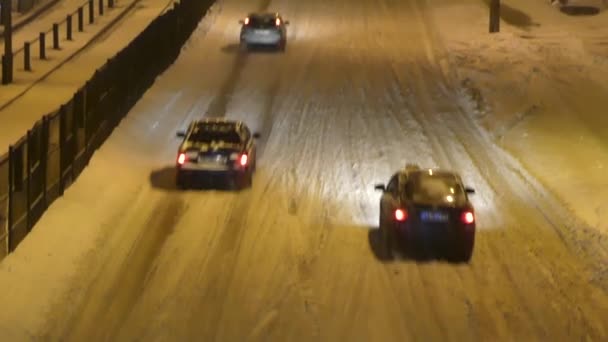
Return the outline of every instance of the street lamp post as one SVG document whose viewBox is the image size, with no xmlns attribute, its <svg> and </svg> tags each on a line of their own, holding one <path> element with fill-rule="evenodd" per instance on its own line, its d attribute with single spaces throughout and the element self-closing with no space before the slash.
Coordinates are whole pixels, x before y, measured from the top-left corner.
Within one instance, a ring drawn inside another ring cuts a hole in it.
<svg viewBox="0 0 608 342">
<path fill-rule="evenodd" d="M 496 33 L 500 31 L 500 0 L 491 0 L 490 7 L 490 13 L 489 32 L 492 33 Z"/>
<path fill-rule="evenodd" d="M 2 7 L 1 11 L 2 19 L 2 23 L 4 26 L 4 45 L 5 49 L 4 54 L 2 57 L 2 84 L 8 84 L 12 82 L 13 78 L 13 65 L 12 42 L 12 17 L 11 13 L 12 9 L 12 0 L 2 0 Z"/>
<path fill-rule="evenodd" d="M 5 49 L 4 54 L 2 57 L 2 84 L 8 84 L 12 82 L 13 78 L 13 66 L 12 43 L 12 0 L 2 0 L 2 9 L 1 13 L 2 19 L 2 23 L 4 27 L 4 43 Z"/>
</svg>

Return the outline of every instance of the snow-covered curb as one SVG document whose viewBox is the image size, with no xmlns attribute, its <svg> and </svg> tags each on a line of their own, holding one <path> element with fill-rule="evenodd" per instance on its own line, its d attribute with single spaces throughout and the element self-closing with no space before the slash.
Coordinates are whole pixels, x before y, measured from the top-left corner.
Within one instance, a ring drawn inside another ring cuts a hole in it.
<svg viewBox="0 0 608 342">
<path fill-rule="evenodd" d="M 0 334 L 2 340 L 15 341 L 48 340 L 41 332 L 54 317 L 52 311 L 58 303 L 68 303 L 86 294 L 86 288 L 72 286 L 83 282 L 74 281 L 83 276 L 90 276 L 83 269 L 87 263 L 105 255 L 102 246 L 120 217 L 123 208 L 133 205 L 138 196 L 152 202 L 151 197 L 158 194 L 149 191 L 142 197 L 141 186 L 141 171 L 135 162 L 128 172 L 115 173 L 115 161 L 103 159 L 103 149 L 113 149 L 112 144 L 102 146 L 99 151 L 91 160 L 90 166 L 98 167 L 99 173 L 84 172 L 77 180 L 81 186 L 69 188 L 63 196 L 54 202 L 32 231 L 13 253 L 8 255 L 0 264 L 0 301 L 5 309 L 0 311 Z M 171 1 L 163 0 L 142 0 L 147 11 L 139 14 L 146 25 L 160 14 L 169 8 Z M 209 26 L 209 21 L 214 19 L 218 7 L 212 8 L 199 26 L 198 30 L 206 30 Z M 114 181 L 99 187 L 98 180 L 112 173 Z M 104 221 L 87 219 L 93 217 L 103 217 L 112 212 L 117 213 Z M 119 159 L 124 158 L 120 150 L 110 154 Z M 106 48 L 119 49 L 111 41 Z M 72 308 L 65 308 L 65 312 L 69 312 Z M 73 213 L 66 217 L 65 212 Z"/>
<path fill-rule="evenodd" d="M 547 3 L 544 8 L 537 3 L 514 0 L 501 2 L 522 16 L 528 15 L 530 25 L 519 27 L 502 22 L 500 34 L 488 34 L 488 8 L 481 2 L 469 1 L 468 6 L 454 5 L 442 0 L 427 0 L 434 11 L 435 20 L 447 49 L 464 98 L 468 99 L 465 111 L 507 152 L 573 213 L 572 222 L 563 224 L 572 230 L 567 237 L 578 252 L 586 255 L 585 246 L 595 243 L 608 247 L 608 179 L 605 175 L 608 164 L 608 118 L 605 114 L 608 102 L 605 96 L 608 89 L 608 30 L 602 22 L 608 18 L 607 13 L 592 17 L 571 17 L 555 11 Z M 598 272 L 593 277 L 607 278 L 608 274 L 606 262 L 596 260 Z"/>
</svg>

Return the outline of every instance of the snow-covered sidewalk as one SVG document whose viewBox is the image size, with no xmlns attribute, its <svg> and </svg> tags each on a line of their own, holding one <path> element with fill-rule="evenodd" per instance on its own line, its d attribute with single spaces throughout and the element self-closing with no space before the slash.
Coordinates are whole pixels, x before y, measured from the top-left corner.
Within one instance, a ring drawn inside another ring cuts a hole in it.
<svg viewBox="0 0 608 342">
<path fill-rule="evenodd" d="M 103 16 L 96 16 L 94 24 L 85 24 L 85 32 L 75 32 L 73 41 L 67 41 L 63 32 L 59 50 L 52 50 L 52 36 L 49 40 L 50 45 L 47 49 L 47 60 L 40 60 L 37 56 L 37 46 L 32 46 L 32 72 L 23 71 L 22 52 L 16 56 L 15 62 L 14 83 L 0 87 L 0 155 L 5 153 L 9 144 L 16 142 L 31 126 L 45 114 L 55 111 L 73 95 L 107 60 L 123 48 L 172 2 L 168 0 L 117 0 L 113 9 L 105 9 Z M 23 36 L 34 36 L 35 28 L 30 26 L 18 33 Z M 79 4 L 83 0 L 74 0 L 73 4 Z M 67 8 L 60 13 L 66 14 Z M 141 4 L 143 8 L 136 8 Z M 76 22 L 73 29 L 77 29 Z"/>
<path fill-rule="evenodd" d="M 12 20 L 12 24 L 14 33 L 26 25 L 30 24 L 36 19 L 43 15 L 47 12 L 52 10 L 53 6 L 57 5 L 61 0 L 40 0 L 28 11 L 23 13 L 17 12 L 13 7 Z M 4 26 L 0 25 L 0 42 L 3 40 Z"/>
<path fill-rule="evenodd" d="M 2 340 L 11 341 L 36 340 L 37 336 L 27 335 L 30 331 L 28 327 L 40 326 L 48 313 L 43 310 L 48 308 L 54 296 L 48 294 L 62 289 L 68 273 L 72 272 L 71 263 L 79 257 L 75 254 L 82 252 L 78 247 L 69 251 L 55 252 L 67 243 L 82 246 L 88 243 L 77 239 L 87 239 L 91 235 L 77 226 L 62 226 L 63 230 L 72 232 L 66 235 L 55 232 L 47 232 L 38 239 L 31 237 L 36 235 L 36 230 L 22 242 L 18 249 L 3 260 L 0 266 L 0 281 L 2 288 L 0 299 L 4 306 L 15 308 L 16 311 L 0 313 L 0 329 Z M 173 0 L 141 0 L 128 19 L 119 22 L 97 42 L 55 71 L 20 98 L 2 111 L 0 115 L 12 119 L 0 121 L 0 141 L 4 142 L 17 140 L 43 113 L 53 111 L 61 104 L 69 100 L 76 90 L 109 58 L 121 50 L 141 32 L 157 17 L 172 6 Z M 61 201 L 71 207 L 69 211 L 77 215 L 81 213 L 89 217 L 101 208 L 85 208 L 78 204 L 80 200 L 74 201 Z M 36 284 L 45 284 L 43 289 L 38 285 L 24 288 L 23 283 Z M 38 311 L 27 311 L 33 307 L 42 308 Z M 91 196 L 98 196 L 99 192 L 91 192 Z M 28 270 L 27 275 L 20 272 L 24 269 Z M 53 205 L 61 205 L 58 200 Z M 113 189 L 112 185 L 105 189 Z M 31 243 L 37 244 L 34 248 Z"/>
<path fill-rule="evenodd" d="M 593 16 L 570 16 L 561 12 L 547 1 L 503 0 L 501 30 L 499 34 L 488 34 L 488 6 L 481 1 L 471 0 L 464 7 L 461 0 L 456 6 L 450 0 L 426 0 L 434 10 L 434 15 L 458 81 L 466 94 L 476 102 L 478 111 L 471 114 L 495 139 L 498 143 L 516 158 L 579 217 L 599 232 L 594 238 L 608 240 L 608 179 L 605 174 L 608 167 L 608 99 L 605 95 L 608 91 L 608 10 Z"/>
</svg>

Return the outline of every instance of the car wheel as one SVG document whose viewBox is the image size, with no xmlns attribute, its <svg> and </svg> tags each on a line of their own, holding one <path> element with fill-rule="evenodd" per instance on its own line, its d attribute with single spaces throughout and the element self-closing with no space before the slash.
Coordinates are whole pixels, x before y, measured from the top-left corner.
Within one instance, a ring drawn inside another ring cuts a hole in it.
<svg viewBox="0 0 608 342">
<path fill-rule="evenodd" d="M 253 179 L 252 170 L 250 169 L 247 171 L 239 177 L 240 180 L 239 185 L 240 183 L 240 188 L 243 189 L 248 188 L 252 186 L 252 177 Z"/>
<path fill-rule="evenodd" d="M 182 174 L 178 172 L 176 175 L 176 184 L 177 188 L 183 190 L 187 189 L 187 183 L 185 178 Z"/>
<path fill-rule="evenodd" d="M 471 260 L 473 253 L 474 247 L 475 233 L 473 232 L 465 235 L 461 241 L 460 245 L 458 245 L 456 249 L 453 257 L 454 261 L 459 262 L 467 263 Z"/>
<path fill-rule="evenodd" d="M 240 40 L 240 46 L 239 44 L 240 51 L 245 52 L 249 50 L 249 46 L 246 42 L 242 40 L 241 42 Z"/>
<path fill-rule="evenodd" d="M 380 246 L 380 250 L 382 254 L 382 258 L 391 259 L 393 258 L 393 246 L 390 234 L 387 227 L 382 214 L 380 214 L 379 225 L 379 233 L 380 237 L 379 242 Z"/>
</svg>

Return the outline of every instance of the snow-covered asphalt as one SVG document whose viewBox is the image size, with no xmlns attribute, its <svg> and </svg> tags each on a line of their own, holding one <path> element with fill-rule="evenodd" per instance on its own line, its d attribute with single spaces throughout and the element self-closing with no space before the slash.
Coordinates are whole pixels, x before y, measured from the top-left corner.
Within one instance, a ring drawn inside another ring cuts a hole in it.
<svg viewBox="0 0 608 342">
<path fill-rule="evenodd" d="M 66 341 L 212 341 L 359 341 L 448 340 L 525 341 L 608 340 L 608 282 L 597 274 L 596 264 L 578 252 L 582 246 L 567 239 L 571 229 L 588 229 L 578 222 L 515 161 L 501 150 L 470 118 L 468 101 L 461 94 L 425 1 L 415 0 L 220 0 L 187 44 L 180 58 L 151 88 L 95 156 L 77 182 L 49 210 L 28 239 L 69 226 L 75 237 L 62 245 L 73 257 L 70 265 L 57 265 L 57 273 L 68 274 L 44 309 L 30 302 L 31 309 L 45 310 L 46 318 L 38 327 L 24 327 L 27 336 Z M 478 216 L 475 252 L 471 264 L 454 264 L 439 260 L 383 260 L 377 252 L 378 193 L 373 190 L 374 183 L 384 181 L 407 162 L 456 169 L 477 192 L 473 199 Z M 207 191 L 179 191 L 174 187 L 173 168 L 178 140 L 174 134 L 191 120 L 206 116 L 223 116 L 243 120 L 261 135 L 258 168 L 252 188 L 241 192 Z M 259 52 L 246 54 L 238 52 L 238 20 L 250 11 L 265 9 L 281 12 L 291 22 L 286 53 Z M 596 241 L 588 241 L 584 247 L 600 259 L 608 257 L 607 249 Z"/>
</svg>

